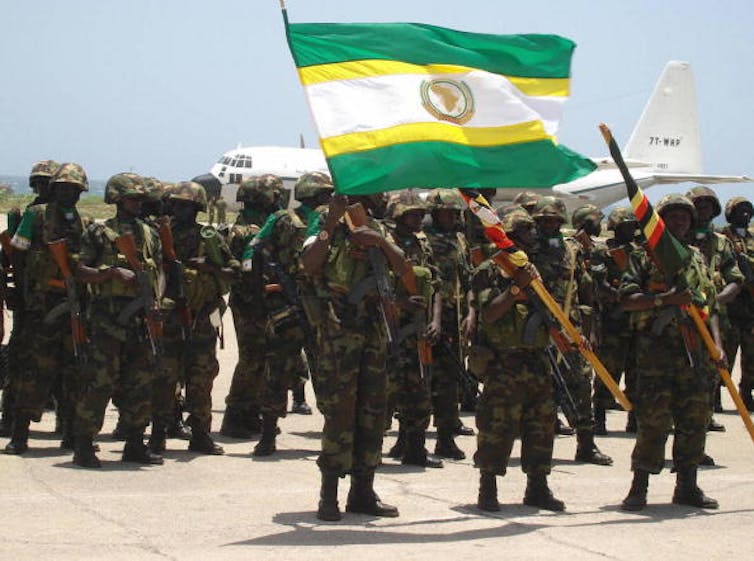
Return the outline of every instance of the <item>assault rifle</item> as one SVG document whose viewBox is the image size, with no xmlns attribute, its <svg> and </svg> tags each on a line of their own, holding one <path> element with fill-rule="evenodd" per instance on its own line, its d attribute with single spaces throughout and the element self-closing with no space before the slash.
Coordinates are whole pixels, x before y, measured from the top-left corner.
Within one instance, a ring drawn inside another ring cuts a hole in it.
<svg viewBox="0 0 754 561">
<path fill-rule="evenodd" d="M 169 294 L 174 295 L 175 307 L 180 324 L 182 341 L 187 341 L 191 339 L 192 323 L 192 315 L 185 292 L 184 273 L 185 267 L 183 263 L 177 259 L 172 231 L 168 217 L 163 217 L 160 221 L 158 232 L 162 247 L 168 281 Z"/>
<path fill-rule="evenodd" d="M 425 310 L 418 310 L 414 312 L 413 323 L 413 331 L 415 332 L 417 340 L 417 351 L 422 377 L 429 388 L 431 383 L 433 358 L 432 353 L 432 346 L 427 335 L 427 315 Z M 407 259 L 405 270 L 400 279 L 410 296 L 419 296 L 416 275 L 413 267 Z M 427 305 L 431 305 L 431 298 Z"/>
<path fill-rule="evenodd" d="M 161 353 L 160 345 L 163 329 L 163 323 L 157 301 L 155 297 L 150 279 L 138 257 L 138 252 L 135 239 L 133 234 L 129 233 L 120 236 L 114 241 L 119 252 L 124 255 L 130 267 L 136 273 L 136 280 L 139 292 L 139 296 L 123 308 L 117 318 L 119 324 L 124 325 L 136 313 L 141 309 L 144 313 L 144 318 L 148 337 L 153 356 L 158 357 Z"/>
<path fill-rule="evenodd" d="M 51 309 L 42 321 L 49 326 L 64 313 L 69 313 L 74 356 L 79 363 L 86 362 L 84 347 L 88 342 L 81 316 L 81 308 L 74 276 L 71 269 L 68 257 L 67 242 L 65 238 L 47 243 L 47 245 L 53 260 L 60 271 L 63 278 L 63 285 L 66 291 L 66 300 Z"/>
<path fill-rule="evenodd" d="M 439 348 L 449 357 L 451 362 L 455 368 L 457 378 L 465 392 L 476 397 L 480 395 L 478 378 L 462 363 L 459 357 L 454 351 L 448 338 L 442 335 L 438 341 Z"/>
</svg>

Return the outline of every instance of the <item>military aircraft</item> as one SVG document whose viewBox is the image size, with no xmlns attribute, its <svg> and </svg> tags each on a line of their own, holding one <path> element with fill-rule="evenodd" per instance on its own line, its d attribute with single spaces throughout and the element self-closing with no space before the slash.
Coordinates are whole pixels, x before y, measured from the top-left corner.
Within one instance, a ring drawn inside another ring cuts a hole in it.
<svg viewBox="0 0 754 561">
<path fill-rule="evenodd" d="M 749 177 L 738 175 L 709 175 L 703 173 L 694 76 L 689 62 L 668 61 L 623 151 L 624 157 L 640 187 L 647 188 L 653 185 L 689 182 L 709 184 L 753 181 Z M 286 147 L 239 147 L 225 153 L 210 171 L 223 185 L 223 194 L 230 203 L 234 203 L 236 186 L 247 177 L 271 173 L 281 176 L 289 189 L 299 176 L 308 171 L 328 171 L 323 153 L 317 149 Z M 626 188 L 619 171 L 610 157 L 591 158 L 598 165 L 596 170 L 578 180 L 535 191 L 541 194 L 554 194 L 562 198 L 570 210 L 588 202 L 603 208 L 626 197 Z M 512 200 L 520 191 L 528 190 L 527 185 L 512 189 L 499 189 L 495 201 Z"/>
</svg>

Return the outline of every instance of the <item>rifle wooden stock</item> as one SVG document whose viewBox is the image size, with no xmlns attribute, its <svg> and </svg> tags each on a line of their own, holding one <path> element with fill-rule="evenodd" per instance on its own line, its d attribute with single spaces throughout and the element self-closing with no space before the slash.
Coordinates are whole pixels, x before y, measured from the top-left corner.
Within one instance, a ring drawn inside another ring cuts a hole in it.
<svg viewBox="0 0 754 561">
<path fill-rule="evenodd" d="M 166 262 L 172 262 L 177 261 L 177 257 L 174 244 L 174 237 L 173 239 L 172 231 L 168 217 L 162 217 L 160 220 L 160 224 L 158 229 L 158 233 L 161 243 L 164 257 Z"/>
<path fill-rule="evenodd" d="M 417 331 L 417 349 L 420 362 L 424 367 L 433 364 L 432 346 L 427 337 L 426 338 L 425 325 L 420 325 L 420 331 Z M 406 269 L 401 278 L 401 280 L 408 293 L 412 296 L 418 296 L 419 294 L 415 273 L 411 265 L 407 263 Z M 422 321 L 422 324 L 426 322 Z"/>
<path fill-rule="evenodd" d="M 193 322 L 192 312 L 188 305 L 183 284 L 183 264 L 178 260 L 175 248 L 174 239 L 169 217 L 165 216 L 160 219 L 158 231 L 165 261 L 165 268 L 168 276 L 173 276 L 172 282 L 176 282 L 176 312 L 180 321 L 183 341 L 188 339 Z"/>
<path fill-rule="evenodd" d="M 81 346 L 88 342 L 83 322 L 81 320 L 81 314 L 74 276 L 70 266 L 67 247 L 67 240 L 61 239 L 47 243 L 52 258 L 60 271 L 63 278 L 62 285 L 66 290 L 68 303 L 74 355 L 79 358 L 81 352 Z"/>
<path fill-rule="evenodd" d="M 731 378 L 729 370 L 719 366 L 717 369 L 720 376 L 731 396 L 753 442 L 754 440 L 754 424 L 744 403 Z M 713 361 L 718 362 L 721 357 L 720 353 L 698 309 L 695 305 L 691 304 L 685 307 L 692 319 Z"/>
</svg>

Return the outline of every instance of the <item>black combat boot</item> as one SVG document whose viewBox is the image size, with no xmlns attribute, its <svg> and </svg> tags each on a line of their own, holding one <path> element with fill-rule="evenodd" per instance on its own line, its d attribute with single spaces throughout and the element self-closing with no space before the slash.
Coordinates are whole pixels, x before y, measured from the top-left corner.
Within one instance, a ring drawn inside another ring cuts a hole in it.
<svg viewBox="0 0 754 561">
<path fill-rule="evenodd" d="M 752 396 L 752 387 L 749 385 L 745 385 L 743 384 L 739 386 L 739 392 L 743 401 L 744 405 L 749 412 L 754 412 L 754 399 Z"/>
<path fill-rule="evenodd" d="M 438 436 L 434 452 L 435 455 L 456 460 L 462 460 L 466 458 L 465 453 L 456 445 L 454 438 L 454 429 L 442 429 L 438 428 Z"/>
<path fill-rule="evenodd" d="M 373 487 L 374 481 L 374 472 L 364 475 L 352 475 L 351 480 L 351 485 L 348 496 L 346 508 L 346 512 L 365 514 L 382 517 L 397 517 L 399 514 L 397 507 L 383 503 L 375 492 Z"/>
<path fill-rule="evenodd" d="M 165 425 L 158 421 L 153 421 L 149 440 L 148 441 L 148 449 L 155 454 L 162 454 L 166 449 L 166 443 L 167 429 Z"/>
<path fill-rule="evenodd" d="M 248 412 L 239 406 L 235 405 L 229 405 L 226 409 L 220 429 L 220 434 L 227 437 L 241 439 L 252 439 L 253 433 L 248 426 Z"/>
<path fill-rule="evenodd" d="M 527 475 L 527 484 L 523 501 L 524 505 L 536 507 L 547 510 L 558 512 L 566 510 L 564 502 L 555 498 L 547 483 L 547 477 L 544 473 L 536 475 Z"/>
<path fill-rule="evenodd" d="M 126 441 L 122 455 L 122 462 L 130 462 L 148 465 L 162 465 L 164 462 L 162 456 L 151 451 L 143 442 L 143 431 L 130 432 Z"/>
<path fill-rule="evenodd" d="M 594 430 L 594 434 L 597 435 L 603 436 L 607 435 L 606 420 L 606 408 L 599 406 L 595 406 L 594 411 L 595 423 Z"/>
<path fill-rule="evenodd" d="M 678 470 L 677 475 L 676 484 L 672 500 L 673 504 L 692 506 L 705 509 L 718 509 L 719 505 L 718 501 L 705 495 L 703 491 L 697 486 L 697 467 L 695 466 Z"/>
<path fill-rule="evenodd" d="M 321 483 L 320 498 L 317 514 L 317 518 L 324 521 L 337 521 L 341 520 L 342 516 L 338 503 L 337 496 L 339 475 L 328 473 L 322 473 Z"/>
<path fill-rule="evenodd" d="M 405 445 L 405 431 L 399 423 L 399 430 L 397 439 L 394 445 L 390 449 L 387 454 L 390 458 L 399 459 L 403 456 Z"/>
<path fill-rule="evenodd" d="M 555 428 L 554 430 L 556 435 L 567 436 L 572 436 L 576 431 L 572 428 L 561 421 L 559 417 L 555 420 Z"/>
<path fill-rule="evenodd" d="M 66 450 L 73 450 L 75 443 L 73 421 L 71 416 L 67 416 L 63 422 L 63 429 L 62 436 L 60 444 L 60 448 Z"/>
<path fill-rule="evenodd" d="M 261 414 L 257 406 L 250 406 L 246 419 L 245 424 L 249 431 L 253 434 L 257 434 L 261 433 L 262 427 L 262 423 Z"/>
<path fill-rule="evenodd" d="M 497 495 L 496 474 L 492 472 L 484 471 L 480 471 L 480 478 L 478 500 L 477 505 L 479 509 L 486 511 L 493 512 L 500 511 L 500 506 Z"/>
<path fill-rule="evenodd" d="M 224 455 L 224 450 L 221 446 L 217 445 L 211 437 L 209 431 L 209 426 L 205 427 L 194 417 L 190 415 L 189 421 L 191 437 L 189 441 L 188 450 L 207 455 Z"/>
<path fill-rule="evenodd" d="M 291 412 L 296 414 L 311 415 L 312 413 L 311 407 L 306 403 L 305 394 L 305 381 L 302 380 L 295 383 L 292 389 L 293 399 Z"/>
<path fill-rule="evenodd" d="M 429 468 L 442 468 L 443 464 L 441 460 L 430 457 L 425 446 L 425 431 L 418 431 L 406 434 L 403 455 L 400 462 L 405 465 L 414 465 Z"/>
<path fill-rule="evenodd" d="M 272 455 L 276 450 L 276 437 L 278 432 L 277 421 L 278 421 L 276 416 L 264 414 L 262 422 L 262 434 L 260 439 L 254 448 L 252 455 L 258 457 Z"/>
<path fill-rule="evenodd" d="M 724 411 L 723 409 L 721 397 L 722 392 L 721 391 L 721 384 L 717 382 L 714 398 L 714 413 L 721 413 Z"/>
<path fill-rule="evenodd" d="M 594 442 L 594 432 L 586 430 L 579 430 L 577 433 L 577 448 L 575 460 L 588 463 L 607 466 L 612 465 L 613 461 L 611 457 L 601 452 Z"/>
<path fill-rule="evenodd" d="M 192 429 L 183 421 L 183 410 L 180 403 L 176 403 L 174 410 L 174 420 L 167 428 L 167 434 L 169 438 L 173 438 L 185 440 L 192 440 Z"/>
<path fill-rule="evenodd" d="M 631 487 L 628 494 L 621 504 L 622 510 L 629 511 L 638 511 L 643 509 L 647 503 L 647 495 L 649 476 L 649 472 L 641 469 L 636 469 L 633 473 L 633 478 Z"/>
<path fill-rule="evenodd" d="M 714 417 L 711 417 L 707 427 L 707 431 L 716 432 L 726 432 L 726 427 L 722 424 L 717 421 Z"/>
<path fill-rule="evenodd" d="M 30 419 L 28 416 L 18 415 L 15 419 L 13 426 L 10 442 L 6 446 L 4 450 L 5 454 L 20 455 L 24 453 L 28 450 L 28 443 Z"/>
<path fill-rule="evenodd" d="M 633 434 L 637 432 L 637 423 L 635 414 L 633 411 L 629 411 L 627 417 L 627 421 L 625 429 L 625 432 Z"/>
<path fill-rule="evenodd" d="M 13 428 L 13 401 L 12 391 L 6 387 L 2 392 L 2 414 L 0 418 L 0 436 L 5 437 L 11 436 Z"/>
<path fill-rule="evenodd" d="M 78 436 L 75 439 L 75 443 L 73 461 L 75 465 L 86 468 L 101 468 L 100 460 L 96 456 L 92 438 L 88 437 Z"/>
<path fill-rule="evenodd" d="M 474 436 L 475 432 L 473 428 L 464 425 L 462 421 L 458 419 L 455 427 L 454 432 L 456 436 Z"/>
</svg>

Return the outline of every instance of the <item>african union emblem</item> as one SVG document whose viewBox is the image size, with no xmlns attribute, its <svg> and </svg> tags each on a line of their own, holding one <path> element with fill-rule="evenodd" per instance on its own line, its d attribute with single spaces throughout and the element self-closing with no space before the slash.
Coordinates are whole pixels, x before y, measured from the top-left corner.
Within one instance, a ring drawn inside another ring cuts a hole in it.
<svg viewBox="0 0 754 561">
<path fill-rule="evenodd" d="M 427 111 L 437 119 L 451 122 L 457 124 L 464 124 L 474 116 L 474 100 L 471 90 L 464 82 L 446 79 L 423 80 L 421 87 L 422 104 Z"/>
</svg>

